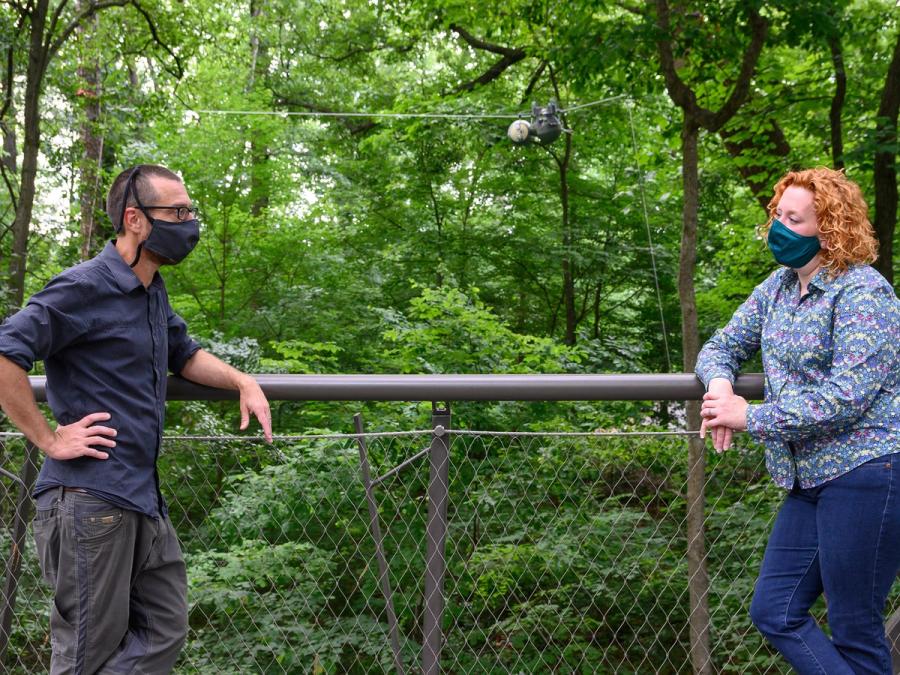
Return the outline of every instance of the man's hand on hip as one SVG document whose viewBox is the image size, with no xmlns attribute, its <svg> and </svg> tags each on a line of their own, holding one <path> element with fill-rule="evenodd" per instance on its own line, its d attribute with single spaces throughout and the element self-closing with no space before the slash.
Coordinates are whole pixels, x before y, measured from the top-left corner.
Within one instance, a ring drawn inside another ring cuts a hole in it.
<svg viewBox="0 0 900 675">
<path fill-rule="evenodd" d="M 44 451 L 50 457 L 57 460 L 68 460 L 84 456 L 104 460 L 108 458 L 108 453 L 96 449 L 90 446 L 101 446 L 112 448 L 116 446 L 114 438 L 117 434 L 117 430 L 113 428 L 104 426 L 94 426 L 94 423 L 109 420 L 111 416 L 106 412 L 98 412 L 87 415 L 80 420 L 68 425 L 58 426 L 54 432 L 54 440 Z"/>
</svg>

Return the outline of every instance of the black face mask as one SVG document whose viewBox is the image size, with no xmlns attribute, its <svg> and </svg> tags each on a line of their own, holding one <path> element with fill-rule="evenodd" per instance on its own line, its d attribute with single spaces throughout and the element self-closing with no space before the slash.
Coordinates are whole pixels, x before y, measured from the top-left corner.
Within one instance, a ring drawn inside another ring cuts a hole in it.
<svg viewBox="0 0 900 675">
<path fill-rule="evenodd" d="M 169 221 L 152 218 L 148 215 L 147 210 L 139 206 L 152 225 L 151 233 L 141 246 L 163 258 L 169 264 L 176 264 L 182 261 L 191 252 L 198 242 L 200 237 L 199 222 L 196 218 L 185 221 Z M 131 267 L 135 265 L 140 258 L 140 248 L 137 257 Z"/>
<path fill-rule="evenodd" d="M 199 221 L 195 218 L 185 221 L 168 221 L 154 218 L 150 216 L 149 211 L 141 202 L 135 186 L 135 179 L 141 167 L 137 167 L 131 173 L 123 194 L 123 207 L 117 231 L 121 231 L 124 221 L 124 216 L 129 196 L 133 195 L 138 207 L 149 221 L 152 227 L 151 232 L 147 239 L 138 246 L 136 257 L 130 266 L 134 267 L 138 262 L 143 248 L 153 252 L 164 260 L 164 264 L 176 264 L 182 261 L 193 249 L 199 241 Z"/>
</svg>

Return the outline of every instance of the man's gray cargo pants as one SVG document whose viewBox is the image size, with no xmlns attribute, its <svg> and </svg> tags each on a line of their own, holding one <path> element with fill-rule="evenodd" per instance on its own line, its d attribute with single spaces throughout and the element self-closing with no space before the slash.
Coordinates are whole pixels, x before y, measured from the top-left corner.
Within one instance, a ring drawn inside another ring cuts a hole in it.
<svg viewBox="0 0 900 675">
<path fill-rule="evenodd" d="M 186 571 L 179 543 L 168 517 L 154 518 L 116 506 L 88 494 L 70 489 L 54 488 L 39 494 L 33 529 L 43 576 L 55 591 L 50 619 L 52 654 L 50 675 L 73 674 L 151 673 L 156 675 L 171 672 L 187 633 Z"/>
</svg>

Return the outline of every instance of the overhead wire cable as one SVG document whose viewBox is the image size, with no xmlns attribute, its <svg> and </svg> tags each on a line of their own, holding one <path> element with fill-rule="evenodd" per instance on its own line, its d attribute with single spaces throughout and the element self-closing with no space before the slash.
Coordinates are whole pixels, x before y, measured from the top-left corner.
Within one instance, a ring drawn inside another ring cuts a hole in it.
<svg viewBox="0 0 900 675">
<path fill-rule="evenodd" d="M 530 110 L 515 113 L 501 112 L 469 113 L 409 112 L 411 113 L 395 112 L 337 111 L 288 111 L 266 110 L 237 110 L 194 108 L 188 107 L 187 110 L 196 114 L 292 117 L 330 118 L 355 117 L 410 119 L 419 118 L 450 119 L 520 119 L 531 114 Z M 625 98 L 624 94 L 572 106 L 559 110 L 560 114 L 569 113 L 586 108 L 604 104 Z M 118 108 L 124 111 L 135 110 L 132 108 Z"/>
<path fill-rule="evenodd" d="M 349 111 L 345 112 L 331 111 L 279 111 L 245 110 L 188 109 L 197 114 L 232 115 L 252 115 L 286 117 L 332 117 L 336 118 L 353 117 L 359 117 L 398 118 L 402 119 L 417 118 L 458 119 L 517 119 L 523 115 L 508 113 L 402 113 Z"/>
</svg>

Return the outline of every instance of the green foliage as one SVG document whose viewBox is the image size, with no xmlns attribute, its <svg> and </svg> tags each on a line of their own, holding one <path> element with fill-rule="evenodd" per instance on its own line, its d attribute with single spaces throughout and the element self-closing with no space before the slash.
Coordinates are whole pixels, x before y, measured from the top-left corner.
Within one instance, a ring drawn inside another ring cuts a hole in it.
<svg viewBox="0 0 900 675">
<path fill-rule="evenodd" d="M 300 340 L 272 341 L 271 348 L 279 358 L 264 359 L 261 364 L 265 372 L 304 373 L 318 373 L 335 372 L 338 368 L 338 356 L 341 348 L 333 343 L 311 343 Z"/>
<path fill-rule="evenodd" d="M 839 45 L 850 83 L 842 112 L 845 164 L 870 198 L 876 111 L 900 19 L 895 2 L 672 2 L 672 35 L 660 35 L 652 4 L 595 2 L 478 4 L 461 0 L 202 2 L 104 8 L 86 30 L 76 30 L 48 66 L 41 102 L 39 187 L 29 243 L 26 297 L 80 257 L 79 199 L 137 161 L 167 164 L 182 174 L 202 217 L 202 242 L 182 265 L 162 269 L 172 302 L 206 349 L 240 369 L 256 373 L 546 373 L 659 372 L 679 370 L 681 340 L 677 269 L 681 254 L 697 254 L 696 289 L 701 338 L 712 333 L 775 266 L 757 233 L 770 184 L 789 167 L 832 163 L 829 111 L 835 84 L 831 49 Z M 461 629 L 450 634 L 448 671 L 566 671 L 648 672 L 648 654 L 666 653 L 673 673 L 687 661 L 683 448 L 680 443 L 541 439 L 523 435 L 502 446 L 454 440 L 448 613 Z M 392 668 L 355 445 L 297 442 L 271 453 L 241 442 L 179 443 L 159 459 L 174 520 L 186 537 L 191 583 L 192 667 L 201 671 L 376 672 Z M 779 671 L 780 665 L 749 624 L 745 606 L 777 494 L 746 457 L 710 457 L 709 561 L 718 571 L 710 595 L 719 672 Z M 665 92 L 656 40 L 672 38 L 679 72 L 706 108 L 727 100 L 747 42 L 747 11 L 757 5 L 771 26 L 748 101 L 719 134 L 701 136 L 697 251 L 681 251 L 681 114 Z M 656 402 L 453 402 L 455 428 L 534 432 L 680 428 L 681 405 Z M 382 486 L 382 516 L 408 535 L 392 539 L 394 557 L 409 562 L 394 579 L 405 659 L 411 665 L 418 656 L 426 478 L 413 471 Z M 4 161 L 0 197 L 0 267 L 9 269 L 24 136 L 21 120 L 29 18 L 7 3 L 0 5 L 0 37 L 13 69 L 0 83 L 2 136 L 19 154 Z M 369 425 L 383 431 L 428 427 L 430 403 L 273 402 L 276 432 L 349 431 L 351 415 L 361 409 Z M 510 145 L 506 119 L 449 116 L 523 111 L 557 97 L 570 133 L 549 147 Z M 233 403 L 179 402 L 169 405 L 167 432 L 219 436 L 235 432 L 240 414 Z M 13 641 L 32 671 L 46 666 L 27 646 L 45 642 L 44 599 L 32 583 Z M 97 185 L 82 185 L 83 126 L 94 101 L 101 113 L 90 125 L 104 146 Z M 385 471 L 411 456 L 408 445 L 387 443 L 371 447 L 371 463 Z M 96 208 L 95 244 L 113 236 L 109 219 Z M 385 112 L 395 116 L 305 117 L 308 112 Z M 97 66 L 96 92 L 86 93 L 85 67 Z M 77 3 L 60 6 L 62 25 L 74 17 Z M 449 115 L 436 120 L 401 116 L 421 111 Z M 574 344 L 565 344 L 567 319 L 574 323 Z M 564 273 L 571 275 L 571 303 L 564 298 Z"/>
<path fill-rule="evenodd" d="M 565 371 L 584 357 L 580 348 L 568 348 L 551 339 L 515 333 L 476 298 L 472 300 L 459 290 L 451 287 L 421 288 L 421 294 L 411 300 L 409 310 L 404 316 L 387 310 L 381 313 L 387 327 L 381 336 L 387 347 L 384 360 L 386 366 L 391 372 L 462 373 L 540 373 Z M 478 289 L 471 289 L 477 295 Z"/>
</svg>

